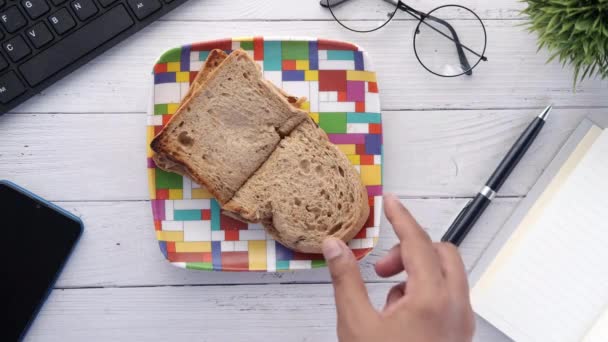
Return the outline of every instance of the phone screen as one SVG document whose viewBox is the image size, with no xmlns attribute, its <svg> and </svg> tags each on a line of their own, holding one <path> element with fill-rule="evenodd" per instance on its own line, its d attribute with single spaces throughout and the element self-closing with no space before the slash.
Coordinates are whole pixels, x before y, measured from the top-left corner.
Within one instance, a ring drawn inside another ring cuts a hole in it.
<svg viewBox="0 0 608 342">
<path fill-rule="evenodd" d="M 80 220 L 65 213 L 42 200 L 34 198 L 16 187 L 0 183 L 0 226 L 3 257 L 1 269 L 3 287 L 7 286 L 1 293 L 2 303 L 1 307 L 3 320 L 7 320 L 6 328 L 0 330 L 0 341 L 13 341 L 21 339 L 52 287 L 65 262 L 82 232 L 82 225 Z"/>
</svg>

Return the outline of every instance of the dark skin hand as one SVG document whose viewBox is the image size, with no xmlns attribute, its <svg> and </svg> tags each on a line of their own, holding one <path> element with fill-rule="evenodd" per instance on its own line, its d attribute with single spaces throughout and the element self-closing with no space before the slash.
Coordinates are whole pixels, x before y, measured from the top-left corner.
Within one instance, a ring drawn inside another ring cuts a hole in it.
<svg viewBox="0 0 608 342">
<path fill-rule="evenodd" d="M 385 214 L 400 241 L 374 267 L 380 277 L 391 277 L 405 270 L 407 274 L 407 280 L 392 287 L 388 293 L 384 308 L 379 311 L 372 306 L 356 260 L 349 248 L 339 239 L 327 239 L 323 245 L 323 251 L 328 264 L 332 279 L 337 310 L 337 328 L 339 340 L 345 342 L 393 341 L 398 342 L 408 341 L 459 342 L 472 340 L 475 323 L 469 297 L 469 289 L 465 269 L 461 258 L 455 246 L 443 243 L 434 243 L 407 210 L 394 195 L 386 195 L 384 199 Z"/>
</svg>

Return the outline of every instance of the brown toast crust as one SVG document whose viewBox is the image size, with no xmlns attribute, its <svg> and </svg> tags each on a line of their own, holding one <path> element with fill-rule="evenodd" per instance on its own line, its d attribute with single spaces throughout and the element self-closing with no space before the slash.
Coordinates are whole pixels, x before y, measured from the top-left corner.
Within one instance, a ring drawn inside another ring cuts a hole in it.
<svg viewBox="0 0 608 342">
<path fill-rule="evenodd" d="M 199 92 L 203 83 L 208 79 L 210 75 L 228 56 L 223 50 L 215 49 L 210 52 L 205 62 L 197 74 L 190 87 L 187 94 L 185 95 L 176 111 L 176 113 L 183 109 L 183 106 L 195 95 Z M 182 166 L 163 153 L 157 153 L 155 152 L 152 157 L 156 165 L 163 170 L 177 173 L 183 176 L 191 177 L 190 173 Z"/>
<path fill-rule="evenodd" d="M 188 92 L 183 98 L 177 111 L 181 110 L 191 97 L 196 95 L 201 89 L 201 87 L 211 74 L 214 71 L 220 66 L 229 55 L 221 49 L 214 49 L 210 51 L 205 62 L 197 74 L 190 87 Z M 154 152 L 152 157 L 156 165 L 163 170 L 176 173 L 183 176 L 192 177 L 190 172 L 176 161 L 172 160 L 169 156 L 162 153 L 158 153 Z M 277 91 L 286 98 L 286 100 L 296 108 L 300 109 L 303 103 L 307 101 L 306 97 L 297 97 L 289 94 L 272 83 L 270 83 Z"/>
<path fill-rule="evenodd" d="M 197 100 L 197 105 L 208 106 L 211 104 L 205 104 L 199 96 L 202 90 L 208 92 L 210 88 L 209 85 L 212 81 L 216 88 L 211 87 L 217 92 L 221 91 L 218 86 L 220 82 L 224 82 L 224 78 L 218 78 L 220 68 L 218 67 L 208 74 L 200 86 L 194 90 L 190 97 L 185 99 L 183 103 L 165 127 L 152 141 L 150 145 L 153 151 L 164 156 L 155 158 L 160 161 L 164 160 L 173 163 L 181 165 L 182 168 L 171 167 L 173 170 L 182 172 L 188 175 L 196 182 L 205 186 L 218 201 L 222 206 L 229 200 L 242 184 L 240 179 L 250 176 L 248 169 L 231 169 L 237 171 L 233 177 L 234 181 L 225 183 L 217 180 L 211 181 L 201 174 L 201 171 L 194 169 L 188 157 L 182 147 L 175 145 L 175 133 L 177 122 L 183 123 L 182 116 L 190 112 L 190 106 L 193 101 Z M 261 73 L 255 63 L 247 53 L 241 50 L 235 50 L 226 60 L 232 60 L 230 67 L 226 66 L 223 75 L 232 73 L 242 65 L 244 67 L 252 64 L 256 65 L 256 76 L 247 76 L 250 72 L 243 72 L 242 76 L 244 81 L 251 80 L 247 77 L 254 77 L 255 81 L 261 88 L 254 90 L 269 93 L 274 95 L 268 95 L 267 100 L 281 110 L 274 114 L 267 111 L 267 118 L 275 118 L 269 120 L 284 120 L 274 129 L 277 131 L 272 133 L 268 132 L 264 133 L 270 138 L 270 134 L 276 135 L 277 137 L 288 133 L 300 123 L 304 118 L 308 117 L 306 113 L 293 107 L 290 103 L 276 87 L 261 77 Z M 252 157 L 251 164 L 247 164 L 250 169 L 259 162 L 252 158 L 258 158 L 267 152 L 268 149 L 274 149 L 274 145 L 261 145 L 271 141 L 267 139 L 257 141 L 258 146 L 264 150 Z M 236 160 L 242 160 L 240 159 L 231 159 L 233 164 L 246 165 Z M 218 53 L 212 60 L 218 59 L 222 59 L 222 54 Z M 207 177 L 217 177 L 217 171 L 210 171 L 215 172 L 214 176 L 207 172 Z M 246 152 L 242 149 L 240 150 L 234 150 L 237 154 Z M 219 161 L 215 168 L 226 162 Z M 286 108 L 295 108 L 287 112 Z M 217 63 L 220 65 L 228 65 L 225 63 Z M 255 88 L 243 88 L 246 90 Z M 169 139 L 169 134 L 173 135 Z"/>
<path fill-rule="evenodd" d="M 231 200 L 222 207 L 225 214 L 245 222 L 254 223 L 261 223 L 272 238 L 289 248 L 303 253 L 320 253 L 322 241 L 329 236 L 341 239 L 346 242 L 352 239 L 364 225 L 369 216 L 369 209 L 367 189 L 362 183 L 360 176 L 341 151 L 330 142 L 325 132 L 308 119 L 292 131 L 293 137 L 281 148 L 298 143 L 304 147 L 298 150 L 288 149 L 282 152 L 280 146 L 259 170 L 243 185 Z M 320 173 L 303 173 L 298 169 L 302 159 L 310 163 L 310 169 L 315 165 L 322 168 Z M 335 175 L 334 181 L 328 183 L 324 175 L 341 167 L 340 172 Z M 318 184 L 322 194 L 306 192 L 303 188 L 314 186 Z M 327 151 L 329 157 L 316 153 L 314 146 L 322 146 L 321 151 Z M 304 146 L 300 140 L 303 134 L 307 139 Z M 320 215 L 310 216 L 316 211 L 321 214 L 321 222 L 317 219 Z M 302 151 L 304 155 L 296 157 L 297 151 Z M 293 185 L 282 186 L 291 182 L 294 179 Z M 344 181 L 340 181 L 340 174 L 344 177 Z M 285 180 L 280 178 L 284 175 L 288 175 Z M 345 198 L 352 195 L 350 202 Z M 280 172 L 275 177 L 272 172 Z M 313 152 L 308 153 L 309 146 Z M 351 183 L 352 187 L 344 185 Z M 333 164 L 332 169 L 327 168 Z"/>
<path fill-rule="evenodd" d="M 187 93 L 182 100 L 179 110 L 193 95 L 197 94 L 200 89 L 202 85 L 209 77 L 212 72 L 216 70 L 219 65 L 229 56 L 223 50 L 215 49 L 210 51 L 208 56 L 205 62 L 197 74 L 190 87 Z"/>
</svg>

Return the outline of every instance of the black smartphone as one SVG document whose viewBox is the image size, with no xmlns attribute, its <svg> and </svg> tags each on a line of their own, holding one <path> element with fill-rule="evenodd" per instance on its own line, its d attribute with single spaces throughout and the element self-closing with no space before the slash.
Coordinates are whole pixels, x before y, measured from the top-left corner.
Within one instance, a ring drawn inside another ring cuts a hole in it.
<svg viewBox="0 0 608 342">
<path fill-rule="evenodd" d="M 21 340 L 50 292 L 61 271 L 83 231 L 83 224 L 79 218 L 47 201 L 12 183 L 0 180 L 0 226 L 3 258 L 0 270 L 2 287 L 0 307 L 5 327 L 0 330 L 0 341 L 17 341 Z"/>
</svg>

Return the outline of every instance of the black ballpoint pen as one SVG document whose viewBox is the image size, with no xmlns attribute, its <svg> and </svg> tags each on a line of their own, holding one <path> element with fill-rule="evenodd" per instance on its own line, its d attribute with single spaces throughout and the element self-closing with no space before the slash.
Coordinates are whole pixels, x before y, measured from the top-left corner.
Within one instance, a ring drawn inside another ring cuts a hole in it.
<svg viewBox="0 0 608 342">
<path fill-rule="evenodd" d="M 447 231 L 440 241 L 452 243 L 458 247 L 480 216 L 490 203 L 515 167 L 522 158 L 537 136 L 544 125 L 552 106 L 547 106 L 532 122 L 521 135 L 490 177 L 481 191 L 477 194 L 475 198 L 466 205 Z"/>
</svg>

